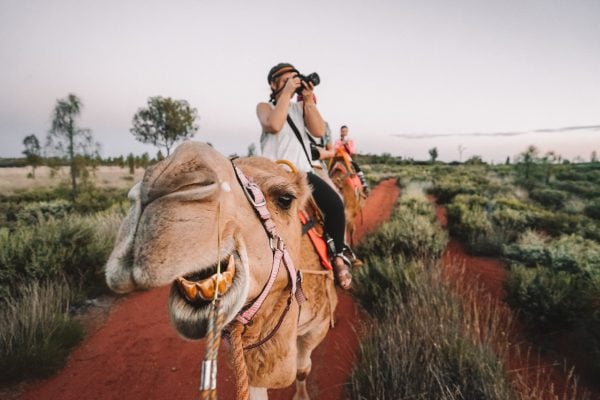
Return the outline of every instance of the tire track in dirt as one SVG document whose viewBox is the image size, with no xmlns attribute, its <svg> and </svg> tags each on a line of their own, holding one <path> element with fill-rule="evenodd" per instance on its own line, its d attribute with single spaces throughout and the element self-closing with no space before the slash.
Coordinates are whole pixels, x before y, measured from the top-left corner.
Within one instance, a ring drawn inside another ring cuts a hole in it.
<svg viewBox="0 0 600 400">
<path fill-rule="evenodd" d="M 165 287 L 133 294 L 115 301 L 104 325 L 84 340 L 71 354 L 65 368 L 54 377 L 31 384 L 20 397 L 24 400 L 54 399 L 67 400 L 97 399 L 102 400 L 190 399 L 198 397 L 199 366 L 204 354 L 204 341 L 186 341 L 178 336 L 168 319 L 167 301 L 169 288 Z M 344 388 L 353 365 L 358 344 L 356 329 L 360 316 L 357 306 L 349 294 L 338 290 L 339 302 L 336 312 L 336 325 L 313 354 L 313 370 L 308 379 L 309 392 L 315 399 L 332 400 L 345 398 Z M 377 228 L 379 224 L 389 218 L 400 191 L 393 178 L 382 182 L 374 188 L 366 203 L 362 219 L 357 227 L 355 239 L 359 240 Z M 223 344 L 219 353 L 219 372 L 218 377 L 219 399 L 235 399 L 235 387 L 233 374 L 228 364 L 228 355 Z M 270 399 L 290 399 L 295 389 L 291 388 L 269 391 Z"/>
</svg>

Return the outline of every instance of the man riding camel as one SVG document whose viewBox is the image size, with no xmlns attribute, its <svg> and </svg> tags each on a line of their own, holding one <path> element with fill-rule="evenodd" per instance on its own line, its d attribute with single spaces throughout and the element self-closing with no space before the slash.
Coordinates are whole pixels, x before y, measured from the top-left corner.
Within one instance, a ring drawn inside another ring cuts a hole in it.
<svg viewBox="0 0 600 400">
<path fill-rule="evenodd" d="M 348 137 L 348 128 L 346 125 L 342 125 L 340 129 L 340 139 L 336 141 L 334 148 L 335 148 L 336 153 L 339 149 L 343 149 L 351 157 L 357 153 L 355 145 L 353 140 Z M 369 188 L 364 174 L 359 165 L 355 161 L 351 159 L 351 162 L 354 169 L 362 184 L 365 193 L 369 193 Z"/>
</svg>

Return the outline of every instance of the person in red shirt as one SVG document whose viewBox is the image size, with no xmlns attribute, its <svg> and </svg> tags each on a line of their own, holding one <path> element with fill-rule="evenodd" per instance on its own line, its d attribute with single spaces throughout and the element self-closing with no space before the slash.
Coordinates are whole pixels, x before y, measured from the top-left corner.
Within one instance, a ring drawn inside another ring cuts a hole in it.
<svg viewBox="0 0 600 400">
<path fill-rule="evenodd" d="M 336 141 L 335 146 L 335 152 L 339 149 L 343 148 L 346 152 L 351 157 L 357 153 L 355 145 L 353 140 L 348 137 L 348 128 L 346 125 L 342 125 L 340 129 L 340 139 Z M 366 179 L 363 172 L 357 163 L 352 159 L 352 164 L 358 176 L 359 177 L 365 193 L 369 193 L 368 183 L 367 185 Z"/>
</svg>

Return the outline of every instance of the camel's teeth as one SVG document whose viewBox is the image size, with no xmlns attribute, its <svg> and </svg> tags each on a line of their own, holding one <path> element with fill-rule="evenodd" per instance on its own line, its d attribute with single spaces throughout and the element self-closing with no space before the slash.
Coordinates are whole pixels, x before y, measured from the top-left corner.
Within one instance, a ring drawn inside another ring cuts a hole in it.
<svg viewBox="0 0 600 400">
<path fill-rule="evenodd" d="M 178 284 L 183 291 L 188 300 L 193 301 L 199 298 L 206 301 L 210 301 L 214 299 L 215 295 L 215 291 L 217 291 L 219 295 L 224 295 L 232 285 L 235 274 L 235 259 L 233 255 L 230 255 L 226 271 L 220 274 L 216 273 L 213 275 L 198 282 L 191 282 L 181 277 L 177 278 Z"/>
<path fill-rule="evenodd" d="M 228 265 L 226 271 L 226 272 L 230 272 L 233 277 L 235 274 L 235 259 L 233 255 L 234 254 L 231 254 L 229 260 Z"/>
<path fill-rule="evenodd" d="M 178 283 L 180 287 L 183 291 L 187 299 L 193 302 L 196 298 L 198 291 L 194 282 L 187 281 L 186 279 L 182 278 L 178 278 Z"/>
<path fill-rule="evenodd" d="M 211 277 L 195 284 L 199 291 L 199 295 L 202 299 L 206 301 L 210 301 L 214 299 L 216 287 L 215 289 L 215 279 Z"/>
</svg>

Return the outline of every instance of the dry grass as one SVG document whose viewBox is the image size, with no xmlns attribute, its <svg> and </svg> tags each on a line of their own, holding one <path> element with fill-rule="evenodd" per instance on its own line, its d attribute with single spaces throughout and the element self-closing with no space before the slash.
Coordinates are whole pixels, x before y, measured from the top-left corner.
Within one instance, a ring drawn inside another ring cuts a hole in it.
<svg viewBox="0 0 600 400">
<path fill-rule="evenodd" d="M 44 376 L 53 372 L 64 364 L 70 348 L 79 342 L 83 336 L 83 330 L 80 324 L 71 319 L 68 312 L 71 293 L 67 284 L 58 280 L 45 283 L 36 282 L 19 285 L 19 296 L 9 299 L 4 303 L 0 312 L 0 368 L 3 372 L 0 377 L 0 381 L 12 381 L 30 377 Z"/>
<path fill-rule="evenodd" d="M 46 189 L 55 187 L 65 182 L 69 182 L 69 171 L 68 167 L 60 167 L 54 175 L 49 167 L 40 167 L 36 169 L 36 179 L 28 178 L 28 174 L 32 171 L 30 167 L 11 167 L 9 168 L 0 168 L 0 193 L 7 194 L 11 194 L 25 191 L 33 189 Z M 144 172 L 144 168 L 137 168 L 133 177 L 129 173 L 128 168 L 121 168 L 117 166 L 101 166 L 91 171 L 91 181 L 97 186 L 103 188 L 108 188 L 125 189 L 131 187 L 133 183 L 142 179 Z"/>
<path fill-rule="evenodd" d="M 421 256 L 424 252 L 420 244 L 402 252 L 397 250 L 398 244 L 410 242 L 406 235 L 423 229 L 417 227 L 428 222 L 433 230 L 433 210 L 428 211 L 430 218 L 424 217 L 425 207 L 400 207 L 393 213 L 392 220 L 370 238 L 378 246 L 365 246 L 366 266 L 355 272 L 356 283 L 354 293 L 360 303 L 374 318 L 369 323 L 369 333 L 362 341 L 357 363 L 350 379 L 348 394 L 353 400 L 374 399 L 517 400 L 578 400 L 589 399 L 589 395 L 582 393 L 573 374 L 569 372 L 566 382 L 556 378 L 557 366 L 544 360 L 530 349 L 506 304 L 492 297 L 465 277 L 465 266 L 458 264 L 442 268 L 440 263 Z M 414 200 L 419 198 L 420 187 L 407 187 Z M 422 219 L 407 218 L 418 212 Z M 561 387 L 555 387 L 552 382 L 561 382 Z M 408 223 L 399 224 L 403 218 Z M 397 226 L 391 231 L 388 226 Z"/>
</svg>

